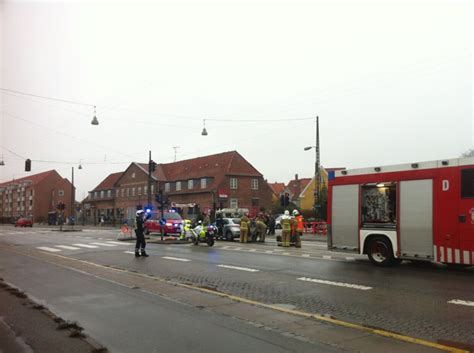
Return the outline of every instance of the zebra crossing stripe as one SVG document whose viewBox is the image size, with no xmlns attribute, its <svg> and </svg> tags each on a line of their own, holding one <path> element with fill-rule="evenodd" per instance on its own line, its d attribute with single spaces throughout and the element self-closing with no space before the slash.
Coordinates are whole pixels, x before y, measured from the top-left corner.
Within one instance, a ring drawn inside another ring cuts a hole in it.
<svg viewBox="0 0 474 353">
<path fill-rule="evenodd" d="M 62 250 L 58 249 L 49 247 L 38 247 L 36 248 L 44 251 L 53 252 L 59 252 Z"/>
<path fill-rule="evenodd" d="M 55 245 L 55 247 L 56 247 L 68 250 L 78 250 L 81 248 L 71 246 L 63 245 Z"/>
<path fill-rule="evenodd" d="M 75 246 L 86 248 L 97 248 L 99 247 L 95 245 L 91 245 L 78 243 L 76 244 L 72 244 Z"/>
</svg>

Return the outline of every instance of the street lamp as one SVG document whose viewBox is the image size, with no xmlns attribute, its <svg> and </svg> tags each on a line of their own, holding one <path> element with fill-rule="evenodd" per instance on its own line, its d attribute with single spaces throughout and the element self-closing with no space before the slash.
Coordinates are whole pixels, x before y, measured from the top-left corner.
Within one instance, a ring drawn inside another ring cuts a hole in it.
<svg viewBox="0 0 474 353">
<path fill-rule="evenodd" d="M 310 146 L 304 147 L 304 151 L 312 150 L 310 149 L 315 148 L 315 170 L 314 177 L 315 181 L 314 196 L 314 210 L 315 216 L 318 220 L 319 213 L 319 209 L 320 197 L 320 159 L 319 136 L 319 119 L 318 115 L 315 119 L 316 127 L 316 142 L 314 146 Z"/>
<path fill-rule="evenodd" d="M 98 118 L 97 120 L 96 113 L 96 106 L 94 106 L 94 116 L 91 122 L 92 125 L 99 125 Z"/>
<path fill-rule="evenodd" d="M 208 134 L 206 129 L 205 124 L 206 119 L 203 119 L 203 129 L 201 135 L 203 136 L 207 136 Z"/>
</svg>

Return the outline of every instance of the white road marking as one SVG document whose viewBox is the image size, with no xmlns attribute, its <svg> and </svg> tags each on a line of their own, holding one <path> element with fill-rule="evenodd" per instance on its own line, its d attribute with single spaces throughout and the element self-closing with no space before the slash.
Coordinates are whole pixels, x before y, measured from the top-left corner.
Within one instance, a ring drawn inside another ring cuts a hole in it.
<svg viewBox="0 0 474 353">
<path fill-rule="evenodd" d="M 315 283 L 331 285 L 336 286 L 349 288 L 363 290 L 369 290 L 373 288 L 371 287 L 347 283 L 340 282 L 336 282 L 325 280 L 319 279 L 315 279 L 303 277 L 299 277 L 301 278 L 297 278 L 298 280 Z"/>
<path fill-rule="evenodd" d="M 233 250 L 238 250 L 236 251 L 241 250 L 243 249 L 240 247 L 236 247 L 238 248 L 234 248 Z"/>
<path fill-rule="evenodd" d="M 448 303 L 453 304 L 459 305 L 470 306 L 474 307 L 474 301 L 468 301 L 456 299 L 455 299 L 448 301 Z"/>
<path fill-rule="evenodd" d="M 250 249 L 249 252 L 256 252 L 256 249 Z"/>
<path fill-rule="evenodd" d="M 303 254 L 300 256 L 305 257 L 310 257 L 310 254 Z"/>
<path fill-rule="evenodd" d="M 72 245 L 86 248 L 98 248 L 98 246 L 85 244 L 76 243 L 78 244 L 74 244 Z"/>
<path fill-rule="evenodd" d="M 289 255 L 291 254 L 287 252 L 283 252 L 282 255 Z"/>
<path fill-rule="evenodd" d="M 265 253 L 270 254 L 271 254 L 274 252 L 270 250 L 266 251 L 265 252 Z"/>
<path fill-rule="evenodd" d="M 327 255 L 323 255 L 323 259 L 330 260 L 332 259 L 332 256 Z"/>
<path fill-rule="evenodd" d="M 88 236 L 82 238 L 89 239 L 94 239 L 91 237 L 86 237 Z"/>
<path fill-rule="evenodd" d="M 346 257 L 345 259 L 348 261 L 355 261 L 355 258 L 353 257 Z"/>
<path fill-rule="evenodd" d="M 90 244 L 101 246 L 111 247 L 115 247 L 117 245 L 104 243 L 97 242 L 94 242 Z"/>
<path fill-rule="evenodd" d="M 168 257 L 161 257 L 164 259 L 177 261 L 188 262 L 192 260 L 182 258 Z"/>
<path fill-rule="evenodd" d="M 229 249 L 229 246 L 223 246 L 222 249 Z"/>
<path fill-rule="evenodd" d="M 259 270 L 255 269 L 248 268 L 235 266 L 223 265 L 217 265 L 217 267 L 219 267 L 223 268 L 239 270 L 249 272 L 259 272 Z"/>
<path fill-rule="evenodd" d="M 78 250 L 81 248 L 71 246 L 63 245 L 55 245 L 55 247 L 56 247 L 68 250 Z"/>
<path fill-rule="evenodd" d="M 123 245 L 132 245 L 134 244 L 124 242 L 108 241 L 106 242 L 110 244 Z"/>
<path fill-rule="evenodd" d="M 132 251 L 124 251 L 124 253 L 131 254 L 136 254 Z"/>
<path fill-rule="evenodd" d="M 38 249 L 51 252 L 59 252 L 62 250 L 48 247 L 37 247 L 37 249 Z"/>
</svg>

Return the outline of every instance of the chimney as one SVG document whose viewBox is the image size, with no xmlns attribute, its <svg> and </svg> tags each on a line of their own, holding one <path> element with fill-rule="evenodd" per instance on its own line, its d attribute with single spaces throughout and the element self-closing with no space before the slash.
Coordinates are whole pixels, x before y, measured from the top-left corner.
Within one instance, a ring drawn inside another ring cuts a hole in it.
<svg viewBox="0 0 474 353">
<path fill-rule="evenodd" d="M 298 181 L 298 174 L 295 174 L 295 180 Z"/>
</svg>

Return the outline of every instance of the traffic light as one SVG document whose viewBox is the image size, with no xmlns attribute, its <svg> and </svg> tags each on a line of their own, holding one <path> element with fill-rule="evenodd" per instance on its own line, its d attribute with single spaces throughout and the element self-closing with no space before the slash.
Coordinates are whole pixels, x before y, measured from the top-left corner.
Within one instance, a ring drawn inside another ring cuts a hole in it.
<svg viewBox="0 0 474 353">
<path fill-rule="evenodd" d="M 285 193 L 284 198 L 285 207 L 286 206 L 288 206 L 290 202 L 290 200 L 289 193 Z"/>
<path fill-rule="evenodd" d="M 285 206 L 285 197 L 282 193 L 280 196 L 280 204 L 281 206 Z"/>
<path fill-rule="evenodd" d="M 26 159 L 25 164 L 25 171 L 29 172 L 30 170 L 31 172 L 31 161 L 30 159 Z"/>
<path fill-rule="evenodd" d="M 150 160 L 149 165 L 149 169 L 152 173 L 153 172 L 156 170 L 157 163 L 152 160 Z"/>
</svg>

